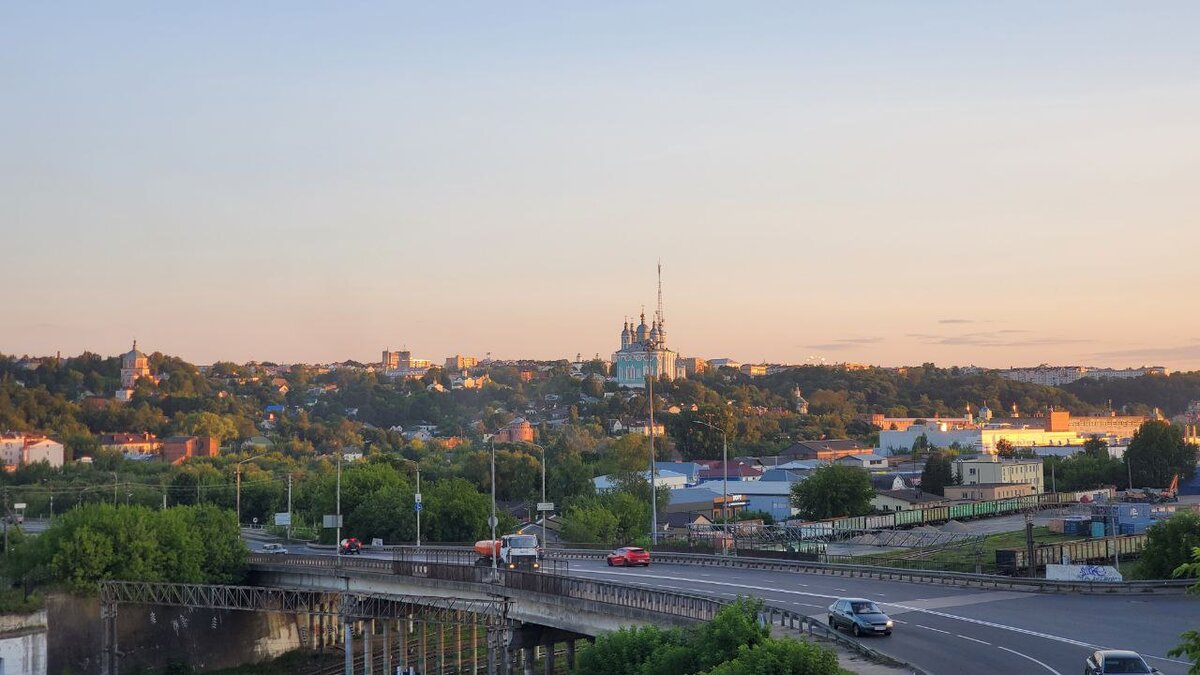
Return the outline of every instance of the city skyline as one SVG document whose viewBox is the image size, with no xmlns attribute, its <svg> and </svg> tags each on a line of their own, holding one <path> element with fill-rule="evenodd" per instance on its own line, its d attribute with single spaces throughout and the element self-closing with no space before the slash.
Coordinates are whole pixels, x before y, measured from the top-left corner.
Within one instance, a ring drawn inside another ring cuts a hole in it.
<svg viewBox="0 0 1200 675">
<path fill-rule="evenodd" d="M 1152 13 L 1130 6 L 1068 2 L 981 7 L 876 4 L 834 7 L 769 4 L 742 13 L 718 4 L 660 5 L 329 8 L 307 2 L 223 9 L 200 6 L 12 6 L 2 11 L 0 69 L 12 104 L 0 111 L 0 223 L 7 252 L 0 354 L 123 353 L 131 342 L 196 362 L 374 360 L 389 345 L 437 360 L 456 353 L 507 358 L 611 357 L 618 345 L 612 327 L 641 306 L 654 308 L 654 262 L 661 257 L 672 347 L 682 355 L 756 362 L 1032 366 L 1040 363 L 1200 370 L 1200 321 L 1192 299 L 1200 145 L 1200 47 L 1192 37 L 1200 5 L 1169 1 Z"/>
</svg>

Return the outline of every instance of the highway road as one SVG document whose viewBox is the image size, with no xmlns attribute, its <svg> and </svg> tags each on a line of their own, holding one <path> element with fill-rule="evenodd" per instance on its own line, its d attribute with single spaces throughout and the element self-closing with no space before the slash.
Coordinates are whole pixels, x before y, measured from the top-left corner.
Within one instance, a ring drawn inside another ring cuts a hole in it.
<svg viewBox="0 0 1200 675">
<path fill-rule="evenodd" d="M 864 638 L 872 648 L 922 667 L 934 675 L 1040 673 L 1067 675 L 1082 672 L 1084 659 L 1097 648 L 1135 649 L 1166 675 L 1186 675 L 1189 662 L 1168 657 L 1166 652 L 1178 642 L 1179 632 L 1200 627 L 1200 598 L 1180 596 L 1067 595 L 969 589 L 900 582 L 769 571 L 708 568 L 685 565 L 653 565 L 648 568 L 608 568 L 603 561 L 572 561 L 571 573 L 579 576 L 727 598 L 748 594 L 815 617 L 826 618 L 826 607 L 839 597 L 864 597 L 875 601 L 897 622 L 893 636 Z"/>
<path fill-rule="evenodd" d="M 602 561 L 570 561 L 571 575 L 730 599 L 747 595 L 824 620 L 828 605 L 840 597 L 864 597 L 875 601 L 897 622 L 893 635 L 863 638 L 872 647 L 938 675 L 1011 675 L 1015 673 L 1070 675 L 1081 672 L 1084 659 L 1095 649 L 1114 648 L 1137 650 L 1165 675 L 1186 675 L 1190 663 L 1166 656 L 1184 630 L 1200 628 L 1200 598 L 1180 595 L 1081 595 L 994 591 L 902 582 L 773 571 L 657 564 L 647 568 L 610 568 Z M 332 550 L 292 546 L 291 553 L 332 555 Z M 364 557 L 391 558 L 391 551 L 366 551 Z M 268 538 L 252 537 L 248 543 L 256 552 Z"/>
</svg>

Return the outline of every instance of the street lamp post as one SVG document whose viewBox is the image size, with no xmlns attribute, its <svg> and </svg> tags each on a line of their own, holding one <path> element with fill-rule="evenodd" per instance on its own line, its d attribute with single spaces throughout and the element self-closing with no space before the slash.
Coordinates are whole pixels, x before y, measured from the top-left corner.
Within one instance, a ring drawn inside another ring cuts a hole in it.
<svg viewBox="0 0 1200 675">
<path fill-rule="evenodd" d="M 236 489 L 236 512 L 238 525 L 241 526 L 241 510 L 240 506 L 241 478 L 241 465 L 244 463 L 261 457 L 263 455 L 255 455 L 239 461 L 235 465 Z"/>
<path fill-rule="evenodd" d="M 539 444 L 529 441 L 522 441 L 522 443 L 540 449 L 542 454 L 541 469 L 541 504 L 547 503 L 546 490 L 546 472 L 547 468 L 546 461 L 546 448 Z M 542 522 L 542 545 L 546 547 L 547 541 L 547 529 L 546 520 L 547 516 L 545 511 L 539 511 Z"/>
<path fill-rule="evenodd" d="M 414 465 L 416 477 L 416 491 L 414 499 L 414 508 L 416 516 L 416 547 L 421 547 L 421 513 L 423 508 L 421 492 L 420 466 L 418 461 L 405 458 L 400 458 Z"/>
<path fill-rule="evenodd" d="M 496 493 L 495 470 L 495 442 L 493 437 L 490 444 L 491 446 L 491 514 L 489 522 L 491 533 L 491 540 L 488 546 L 492 549 L 491 554 L 492 564 L 493 580 L 498 580 L 498 564 L 497 560 L 498 556 L 495 549 L 496 533 L 496 529 L 498 522 L 496 512 Z"/>
<path fill-rule="evenodd" d="M 725 525 L 729 526 L 728 501 L 728 458 L 727 433 L 723 430 L 708 422 L 700 420 L 694 420 L 694 423 L 708 427 L 721 434 L 723 438 L 723 465 L 724 469 L 723 480 L 723 491 L 722 516 Z"/>
</svg>

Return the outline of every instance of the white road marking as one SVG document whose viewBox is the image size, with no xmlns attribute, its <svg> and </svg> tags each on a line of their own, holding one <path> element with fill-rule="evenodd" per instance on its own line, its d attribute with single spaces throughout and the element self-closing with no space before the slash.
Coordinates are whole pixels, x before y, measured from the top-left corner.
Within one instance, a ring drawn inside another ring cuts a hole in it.
<svg viewBox="0 0 1200 675">
<path fill-rule="evenodd" d="M 900 602 L 882 602 L 882 604 L 907 610 L 921 612 L 935 616 L 1008 631 L 1096 650 L 1105 648 L 1104 646 L 1087 643 L 1082 641 L 1023 628 L 951 614 L 930 609 L 906 605 Z M 800 591 L 771 588 L 734 583 L 711 581 L 699 581 L 706 584 L 735 587 L 749 591 L 758 591 L 789 594 L 829 599 L 833 599 L 840 596 Z M 676 581 L 698 581 L 694 579 L 664 576 L 653 576 L 638 574 L 640 578 Z M 623 576 L 636 576 L 628 572 L 600 570 L 592 570 L 593 573 Z M 929 629 L 949 634 L 949 632 L 922 626 Z"/>
<path fill-rule="evenodd" d="M 952 634 L 948 631 L 919 624 L 913 624 L 918 627 L 940 633 L 947 634 Z"/>
<path fill-rule="evenodd" d="M 958 637 L 985 645 L 991 646 L 991 643 L 971 637 L 960 634 L 957 634 Z"/>
<path fill-rule="evenodd" d="M 1043 667 L 1051 673 L 1055 675 L 1062 675 L 1061 673 L 1043 662 L 1025 654 L 1003 646 L 998 646 L 998 648 L 1016 655 L 1031 661 Z"/>
</svg>

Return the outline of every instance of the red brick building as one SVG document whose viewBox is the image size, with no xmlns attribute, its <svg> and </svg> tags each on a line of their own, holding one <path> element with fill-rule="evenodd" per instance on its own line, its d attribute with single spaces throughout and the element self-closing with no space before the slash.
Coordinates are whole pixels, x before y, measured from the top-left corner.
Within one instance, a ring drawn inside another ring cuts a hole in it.
<svg viewBox="0 0 1200 675">
<path fill-rule="evenodd" d="M 216 438 L 210 437 L 184 436 L 174 436 L 164 440 L 162 446 L 162 456 L 164 460 L 174 465 L 194 457 L 217 457 L 219 450 L 219 445 Z"/>
</svg>

